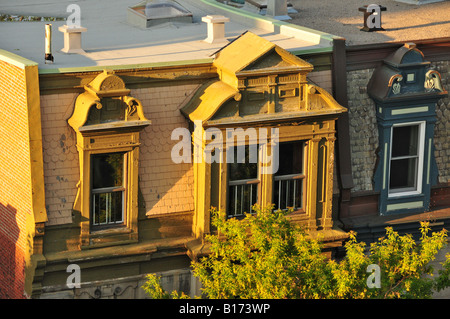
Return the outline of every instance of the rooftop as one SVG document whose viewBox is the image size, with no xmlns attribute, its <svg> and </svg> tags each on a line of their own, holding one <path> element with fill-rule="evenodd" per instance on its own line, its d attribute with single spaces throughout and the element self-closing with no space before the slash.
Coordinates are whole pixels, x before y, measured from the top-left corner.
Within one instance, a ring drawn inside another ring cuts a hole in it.
<svg viewBox="0 0 450 319">
<path fill-rule="evenodd" d="M 145 28 L 140 28 L 127 22 L 127 8 L 138 4 L 140 0 L 17 0 L 0 6 L 0 13 L 7 14 L 53 17 L 67 17 L 72 13 L 65 10 L 69 4 L 78 4 L 81 10 L 81 27 L 87 28 L 87 32 L 82 33 L 82 47 L 86 53 L 74 54 L 67 54 L 60 51 L 64 47 L 63 32 L 57 31 L 59 27 L 65 25 L 67 21 L 7 22 L 0 22 L 0 48 L 38 63 L 40 73 L 68 72 L 73 71 L 101 69 L 105 66 L 123 67 L 131 65 L 141 66 L 182 63 L 192 63 L 212 61 L 212 55 L 227 43 L 211 43 L 203 41 L 207 36 L 207 24 L 202 21 L 202 17 L 213 14 L 227 16 L 231 21 L 225 24 L 225 37 L 231 41 L 248 30 L 293 53 L 321 50 L 331 50 L 332 35 L 323 33 L 269 18 L 243 10 L 235 9 L 212 0 L 176 0 L 180 5 L 192 13 L 192 23 L 180 23 L 176 21 L 170 21 Z M 44 64 L 44 27 L 45 23 L 52 23 L 52 53 L 54 57 L 54 64 Z"/>
<path fill-rule="evenodd" d="M 289 15 L 293 18 L 289 22 L 324 32 L 328 32 L 346 38 L 347 45 L 353 45 L 388 42 L 407 42 L 435 38 L 450 37 L 450 1 L 439 2 L 419 5 L 409 4 L 391 0 L 377 0 L 376 2 L 356 0 L 321 0 L 318 6 L 319 1 L 288 0 L 299 13 Z M 387 7 L 387 11 L 382 11 L 382 26 L 386 31 L 366 32 L 359 31 L 363 26 L 363 13 L 358 11 L 358 7 L 374 3 Z"/>
</svg>

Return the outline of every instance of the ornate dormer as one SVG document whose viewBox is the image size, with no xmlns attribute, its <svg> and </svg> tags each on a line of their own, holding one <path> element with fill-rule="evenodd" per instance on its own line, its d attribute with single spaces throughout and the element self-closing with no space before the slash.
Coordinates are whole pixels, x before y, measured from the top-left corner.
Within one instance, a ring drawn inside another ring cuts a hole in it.
<svg viewBox="0 0 450 319">
<path fill-rule="evenodd" d="M 123 80 L 111 71 L 104 71 L 88 84 L 84 86 L 85 92 L 81 93 L 76 99 L 73 113 L 68 122 L 77 134 L 77 147 L 79 155 L 80 179 L 77 185 L 78 191 L 74 204 L 73 210 L 81 215 L 80 224 L 81 228 L 80 239 L 81 248 L 109 245 L 126 242 L 136 242 L 138 238 L 137 218 L 138 214 L 137 198 L 138 192 L 139 132 L 151 123 L 144 115 L 141 101 L 129 95 L 131 91 L 126 88 Z"/>
<path fill-rule="evenodd" d="M 425 61 L 423 53 L 412 43 L 407 43 L 383 61 L 382 65 L 375 70 L 368 85 L 368 95 L 373 99 L 375 103 L 379 137 L 379 159 L 374 177 L 375 189 L 380 192 L 379 211 L 382 215 L 395 213 L 420 212 L 427 210 L 429 206 L 431 186 L 437 182 L 437 170 L 435 161 L 433 140 L 436 117 L 435 109 L 438 100 L 447 95 L 441 84 L 440 73 L 430 68 L 430 62 Z"/>
<path fill-rule="evenodd" d="M 68 122 L 76 132 L 85 132 L 102 131 L 120 128 L 141 127 L 149 125 L 151 122 L 144 117 L 141 102 L 136 98 L 129 96 L 130 90 L 126 88 L 122 79 L 114 74 L 114 72 L 105 70 L 88 84 L 84 86 L 85 92 L 79 95 L 76 100 L 74 112 Z"/>
<path fill-rule="evenodd" d="M 290 118 L 302 118 L 328 114 L 338 114 L 346 110 L 336 102 L 330 94 L 323 89 L 307 81 L 307 74 L 313 70 L 313 66 L 276 45 L 250 32 L 246 32 L 235 41 L 218 52 L 213 63 L 217 70 L 219 80 L 214 80 L 203 85 L 187 105 L 182 109 L 182 113 L 192 121 L 201 119 L 205 125 L 220 125 L 279 120 Z"/>
<path fill-rule="evenodd" d="M 409 100 L 419 98 L 423 99 L 430 98 L 435 98 L 439 99 L 447 94 L 442 87 L 440 74 L 436 71 L 430 68 L 430 61 L 424 61 L 423 53 L 416 48 L 415 44 L 411 43 L 407 43 L 394 53 L 388 57 L 383 61 L 383 65 L 376 69 L 368 85 L 368 94 L 375 100 L 383 104 L 390 102 Z"/>
<path fill-rule="evenodd" d="M 331 212 L 333 180 L 335 122 L 339 114 L 347 111 L 325 90 L 307 81 L 307 74 L 312 71 L 313 66 L 274 44 L 248 31 L 217 52 L 213 63 L 219 77 L 202 85 L 181 111 L 193 128 L 193 147 L 195 194 L 195 210 L 193 232 L 199 238 L 210 231 L 209 216 L 211 205 L 226 212 L 229 218 L 241 218 L 245 212 L 251 213 L 253 204 L 257 203 L 261 205 L 274 204 L 275 208 L 284 209 L 293 208 L 292 218 L 312 231 L 325 231 L 327 240 L 340 241 L 347 237 L 345 233 L 334 229 Z M 244 158 L 238 159 L 240 151 Z"/>
</svg>

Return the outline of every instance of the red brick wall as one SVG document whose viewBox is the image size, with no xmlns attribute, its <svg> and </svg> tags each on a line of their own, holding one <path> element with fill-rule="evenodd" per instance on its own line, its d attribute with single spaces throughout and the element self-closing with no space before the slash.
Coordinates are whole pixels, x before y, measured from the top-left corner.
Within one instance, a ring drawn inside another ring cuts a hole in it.
<svg viewBox="0 0 450 319">
<path fill-rule="evenodd" d="M 25 80 L 25 70 L 0 60 L 0 298 L 24 298 L 24 291 L 25 275 L 24 271 L 25 259 L 31 238 L 27 238 L 26 223 L 31 213 L 31 182 L 27 106 Z"/>
</svg>

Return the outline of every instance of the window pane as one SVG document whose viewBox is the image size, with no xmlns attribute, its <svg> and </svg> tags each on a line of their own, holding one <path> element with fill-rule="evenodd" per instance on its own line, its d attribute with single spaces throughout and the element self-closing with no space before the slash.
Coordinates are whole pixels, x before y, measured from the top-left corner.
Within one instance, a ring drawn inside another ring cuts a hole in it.
<svg viewBox="0 0 450 319">
<path fill-rule="evenodd" d="M 92 158 L 93 180 L 93 189 L 123 186 L 124 153 L 112 153 L 108 154 L 93 155 Z"/>
<path fill-rule="evenodd" d="M 418 155 L 417 151 L 418 147 L 418 137 L 419 125 L 414 125 L 412 126 L 407 126 L 393 127 L 392 146 L 392 157 L 409 156 L 414 156 Z"/>
<path fill-rule="evenodd" d="M 273 201 L 276 209 L 286 209 L 290 208 L 299 209 L 303 207 L 302 198 L 304 176 L 299 178 L 298 175 L 303 173 L 304 143 L 300 141 L 295 142 L 281 143 L 279 146 L 279 168 L 275 176 L 273 186 Z"/>
<path fill-rule="evenodd" d="M 303 172 L 303 142 L 291 142 L 287 143 L 279 143 L 279 169 L 275 175 L 281 175 L 298 174 Z"/>
<path fill-rule="evenodd" d="M 290 208 L 299 209 L 303 207 L 302 199 L 303 197 L 303 183 L 304 179 L 284 179 L 280 180 L 275 180 L 274 183 L 274 190 L 273 190 L 275 209 L 286 209 Z"/>
<path fill-rule="evenodd" d="M 227 208 L 229 216 L 237 216 L 242 215 L 245 213 L 252 213 L 252 206 L 257 202 L 258 180 L 258 145 L 253 144 L 239 147 L 233 147 L 234 156 L 232 158 L 232 162 L 228 164 L 229 182 L 235 182 L 228 186 L 228 204 Z M 231 157 L 229 152 L 227 155 L 227 161 Z"/>
<path fill-rule="evenodd" d="M 228 164 L 229 178 L 230 181 L 249 179 L 258 179 L 258 150 L 257 145 L 252 145 L 252 148 L 246 145 L 244 154 L 239 154 L 239 148 L 241 148 L 241 153 L 244 147 L 234 147 L 234 158 L 233 162 Z"/>
<path fill-rule="evenodd" d="M 407 158 L 409 159 L 391 160 L 390 181 L 390 190 L 405 190 L 409 189 L 414 190 L 416 189 L 416 182 L 417 162 L 417 158 Z"/>
<path fill-rule="evenodd" d="M 238 185 L 233 185 L 228 188 L 229 192 L 228 197 L 229 200 L 228 205 L 228 216 L 237 216 L 242 215 L 245 213 L 252 213 L 252 207 L 257 201 L 257 196 L 258 184 L 240 184 Z"/>
<path fill-rule="evenodd" d="M 118 191 L 116 192 L 110 192 L 93 194 L 93 204 L 94 208 L 93 217 L 93 224 L 96 225 L 110 224 L 123 222 L 123 191 Z"/>
</svg>

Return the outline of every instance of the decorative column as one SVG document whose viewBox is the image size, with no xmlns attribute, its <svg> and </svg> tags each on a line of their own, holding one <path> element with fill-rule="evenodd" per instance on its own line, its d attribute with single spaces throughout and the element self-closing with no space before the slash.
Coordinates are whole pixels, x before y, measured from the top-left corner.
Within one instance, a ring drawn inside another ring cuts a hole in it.
<svg viewBox="0 0 450 319">
<path fill-rule="evenodd" d="M 317 185 L 318 181 L 317 179 L 318 175 L 319 147 L 320 137 L 314 137 L 308 141 L 308 160 L 307 184 L 306 213 L 309 218 L 308 225 L 308 229 L 313 231 L 317 229 L 317 211 L 316 213 L 317 205 Z"/>
<path fill-rule="evenodd" d="M 332 216 L 332 209 L 333 187 L 334 159 L 334 146 L 336 139 L 333 135 L 326 138 L 325 146 L 327 154 L 325 164 L 326 162 L 325 175 L 325 183 L 323 191 L 324 193 L 324 203 L 322 217 L 322 225 L 323 229 L 331 229 L 333 225 Z"/>
</svg>

